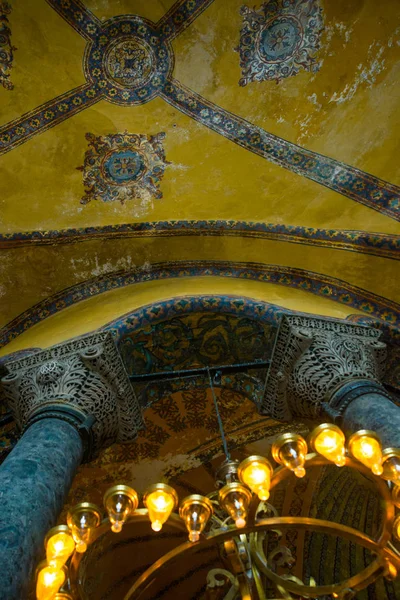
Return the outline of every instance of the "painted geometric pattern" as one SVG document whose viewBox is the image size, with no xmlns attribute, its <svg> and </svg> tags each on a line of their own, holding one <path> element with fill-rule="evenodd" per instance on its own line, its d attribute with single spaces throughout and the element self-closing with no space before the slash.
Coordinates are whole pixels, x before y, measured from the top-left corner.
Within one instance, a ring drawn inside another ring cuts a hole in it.
<svg viewBox="0 0 400 600">
<path fill-rule="evenodd" d="M 8 16 L 11 12 L 11 5 L 7 2 L 0 2 L 0 83 L 5 89 L 9 90 L 13 89 L 14 86 L 10 80 L 10 71 L 12 67 L 13 59 L 13 53 L 17 48 L 14 47 L 11 42 L 11 30 L 9 26 Z"/>
<path fill-rule="evenodd" d="M 323 28 L 322 13 L 318 0 L 270 0 L 256 10 L 246 6 L 242 7 L 240 12 L 243 17 L 243 24 L 239 46 L 237 50 L 240 54 L 240 65 L 242 69 L 242 77 L 238 84 L 244 86 L 253 81 L 276 80 L 277 82 L 284 78 L 295 75 L 302 69 L 315 72 L 320 66 L 316 59 L 317 52 L 320 46 L 320 34 Z"/>
<path fill-rule="evenodd" d="M 276 164 L 325 186 L 345 196 L 381 212 L 396 220 L 400 220 L 400 188 L 363 171 L 334 159 L 311 151 L 276 136 L 240 117 L 221 108 L 172 78 L 166 85 L 161 95 L 170 104 L 202 124 L 242 147 Z"/>
<path fill-rule="evenodd" d="M 20 232 L 0 233 L 0 248 L 9 248 L 18 246 L 55 244 L 78 238 L 82 241 L 94 239 L 102 239 L 156 236 L 170 237 L 175 236 L 224 236 L 247 237 L 278 240 L 284 242 L 312 245 L 386 257 L 396 260 L 400 260 L 400 237 L 392 234 L 374 233 L 364 231 L 350 230 L 327 229 L 247 221 L 225 220 L 188 220 L 144 222 L 57 230 L 43 230 Z"/>
<path fill-rule="evenodd" d="M 141 282 L 195 276 L 217 276 L 233 279 L 238 278 L 276 284 L 305 291 L 340 303 L 352 309 L 360 310 L 385 322 L 395 329 L 400 329 L 400 305 L 388 299 L 352 285 L 342 280 L 318 273 L 296 268 L 277 265 L 267 265 L 256 263 L 240 263 L 217 261 L 183 261 L 172 263 L 154 263 L 149 270 L 138 269 L 101 276 L 81 283 L 61 291 L 40 302 L 19 315 L 0 330 L 0 348 L 35 324 L 60 311 L 80 301 L 117 288 Z"/>
<path fill-rule="evenodd" d="M 127 333 L 119 340 L 118 347 L 128 372 L 137 374 L 155 372 L 163 370 L 178 369 L 196 368 L 202 366 L 241 363 L 259 360 L 264 360 L 270 356 L 275 335 L 276 327 L 245 315 L 241 317 L 215 312 L 190 312 L 165 320 L 160 320 L 156 323 L 141 327 L 139 331 Z"/>
<path fill-rule="evenodd" d="M 206 8 L 211 4 L 211 0 L 179 0 L 157 25 L 135 15 L 116 17 L 102 23 L 88 10 L 80 0 L 46 0 L 88 43 L 84 58 L 84 71 L 88 82 L 42 105 L 0 128 L 0 154 L 5 153 L 102 99 L 115 103 L 128 105 L 143 104 L 158 95 L 187 115 L 248 150 L 257 154 L 270 161 L 318 183 L 400 221 L 400 191 L 398 187 L 360 170 L 328 157 L 312 152 L 278 137 L 211 103 L 173 79 L 173 51 L 169 40 L 174 38 Z M 297 0 L 284 0 L 283 5 L 301 7 L 302 3 Z M 311 41 L 311 31 L 304 35 Z M 278 5 L 276 0 L 268 6 Z"/>
<path fill-rule="evenodd" d="M 162 194 L 159 188 L 159 184 L 167 164 L 162 141 L 166 135 L 162 132 L 150 137 L 142 134 L 132 134 L 126 132 L 118 134 L 111 134 L 107 136 L 96 136 L 90 133 L 86 133 L 86 138 L 89 142 L 89 148 L 85 154 L 84 165 L 77 169 L 83 171 L 83 178 L 85 193 L 81 200 L 81 204 L 86 204 L 93 199 L 100 199 L 107 203 L 118 199 L 122 204 L 127 200 L 134 198 L 146 199 L 150 197 L 161 198 Z"/>
</svg>

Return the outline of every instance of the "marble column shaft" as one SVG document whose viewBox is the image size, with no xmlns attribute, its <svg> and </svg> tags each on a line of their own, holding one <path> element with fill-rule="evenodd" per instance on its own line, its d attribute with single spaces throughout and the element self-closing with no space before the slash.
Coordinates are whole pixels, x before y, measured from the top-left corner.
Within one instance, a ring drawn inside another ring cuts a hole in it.
<svg viewBox="0 0 400 600">
<path fill-rule="evenodd" d="M 400 408 L 392 402 L 385 396 L 378 393 L 370 393 L 361 395 L 353 400 L 346 409 L 343 414 L 342 427 L 345 432 L 353 433 L 362 429 L 367 429 L 375 431 L 379 436 L 381 440 L 383 448 L 400 448 Z"/>
<path fill-rule="evenodd" d="M 53 418 L 46 418 L 31 425 L 22 437 L 0 468 L 0 551 L 1 559 L 0 600 L 26 600 L 33 570 L 38 561 L 44 554 L 43 540 L 48 530 L 54 525 L 63 506 L 75 473 L 82 459 L 83 449 L 81 438 L 74 427 L 61 419 Z"/>
</svg>

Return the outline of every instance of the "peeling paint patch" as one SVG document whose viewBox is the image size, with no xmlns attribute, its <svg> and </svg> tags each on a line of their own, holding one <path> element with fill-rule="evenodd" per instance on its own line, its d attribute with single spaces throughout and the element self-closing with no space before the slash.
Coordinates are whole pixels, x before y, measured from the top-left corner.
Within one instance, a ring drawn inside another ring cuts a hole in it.
<svg viewBox="0 0 400 600">
<path fill-rule="evenodd" d="M 182 473 L 201 466 L 201 460 L 189 454 L 181 454 L 175 455 L 169 454 L 161 459 L 143 459 L 138 463 L 133 463 L 129 465 L 131 484 L 141 493 L 150 485 L 156 482 L 166 482 L 173 477 Z"/>
<path fill-rule="evenodd" d="M 368 50 L 367 60 L 365 66 L 361 63 L 358 65 L 354 79 L 354 81 L 345 85 L 344 89 L 340 92 L 334 92 L 329 101 L 330 102 L 335 102 L 339 104 L 350 100 L 353 98 L 360 86 L 372 87 L 376 81 L 378 76 L 386 67 L 386 61 L 384 57 L 385 46 L 377 43 L 373 41 Z"/>
</svg>

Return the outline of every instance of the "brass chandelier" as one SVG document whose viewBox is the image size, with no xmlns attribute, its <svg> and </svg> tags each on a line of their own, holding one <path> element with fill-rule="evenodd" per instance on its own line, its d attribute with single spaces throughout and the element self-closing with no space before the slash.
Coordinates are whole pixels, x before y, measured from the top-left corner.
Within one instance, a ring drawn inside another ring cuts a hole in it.
<svg viewBox="0 0 400 600">
<path fill-rule="evenodd" d="M 274 469 L 270 461 L 262 456 L 250 456 L 241 462 L 226 460 L 216 475 L 221 489 L 206 496 L 190 495 L 179 502 L 177 493 L 169 484 L 157 483 L 149 487 L 143 495 L 144 509 L 139 509 L 139 496 L 135 490 L 125 485 L 117 485 L 110 488 L 104 496 L 105 520 L 101 508 L 88 502 L 79 503 L 69 512 L 66 525 L 61 525 L 50 530 L 46 538 L 46 560 L 38 566 L 36 585 L 37 600 L 74 600 L 79 597 L 76 575 L 80 558 L 90 544 L 111 529 L 117 535 L 128 521 L 148 519 L 154 532 L 158 532 L 169 518 L 179 518 L 186 528 L 189 540 L 165 555 L 141 575 L 125 596 L 125 600 L 142 598 L 148 592 L 160 571 L 189 555 L 198 546 L 217 546 L 223 549 L 229 543 L 244 543 L 251 565 L 250 572 L 239 578 L 238 598 L 262 600 L 266 598 L 261 576 L 266 576 L 286 598 L 294 597 L 313 598 L 329 595 L 333 598 L 349 598 L 382 575 L 394 580 L 400 567 L 400 553 L 390 540 L 400 540 L 400 511 L 395 514 L 400 507 L 400 450 L 391 448 L 382 449 L 378 436 L 372 431 L 362 430 L 353 434 L 346 443 L 345 436 L 338 426 L 326 422 L 314 429 L 307 440 L 295 433 L 284 433 L 272 445 L 272 456 L 278 466 Z M 304 517 L 265 516 L 265 511 L 260 513 L 259 506 L 265 507 L 271 490 L 289 476 L 304 477 L 307 468 L 329 464 L 351 467 L 367 475 L 372 473 L 385 507 L 382 529 L 378 539 L 374 540 L 358 530 L 337 523 Z M 318 586 L 313 580 L 309 586 L 293 577 L 280 576 L 272 569 L 264 552 L 261 534 L 272 530 L 307 529 L 337 536 L 359 544 L 376 555 L 375 560 L 364 570 L 344 581 L 330 585 Z M 227 516 L 217 527 L 208 528 L 216 511 Z M 179 517 L 173 513 L 179 507 Z"/>
</svg>

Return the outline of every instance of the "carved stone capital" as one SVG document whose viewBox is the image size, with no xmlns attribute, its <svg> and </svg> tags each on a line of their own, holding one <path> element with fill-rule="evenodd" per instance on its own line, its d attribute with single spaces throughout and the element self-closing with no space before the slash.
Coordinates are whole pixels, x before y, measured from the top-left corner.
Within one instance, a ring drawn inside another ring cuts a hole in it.
<svg viewBox="0 0 400 600">
<path fill-rule="evenodd" d="M 386 355 L 386 345 L 378 340 L 382 333 L 378 330 L 336 319 L 318 318 L 296 315 L 284 315 L 281 320 L 267 377 L 260 412 L 281 420 L 289 420 L 295 417 L 317 418 L 321 415 L 324 405 L 329 407 L 330 400 L 338 398 L 337 393 L 345 384 L 358 381 L 365 386 L 369 382 L 377 388 L 384 390 L 379 381 L 383 373 Z"/>
<path fill-rule="evenodd" d="M 61 418 L 76 427 L 80 433 L 85 445 L 85 460 L 90 460 L 102 449 L 116 442 L 122 442 L 134 440 L 139 429 L 143 427 L 142 413 L 119 353 L 109 332 L 101 332 L 87 335 L 66 342 L 17 360 L 6 363 L 7 375 L 2 378 L 1 383 L 4 394 L 18 426 L 23 431 L 33 423 L 47 417 Z"/>
</svg>

